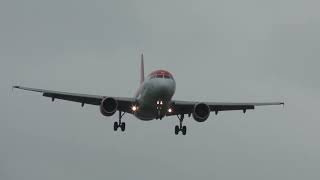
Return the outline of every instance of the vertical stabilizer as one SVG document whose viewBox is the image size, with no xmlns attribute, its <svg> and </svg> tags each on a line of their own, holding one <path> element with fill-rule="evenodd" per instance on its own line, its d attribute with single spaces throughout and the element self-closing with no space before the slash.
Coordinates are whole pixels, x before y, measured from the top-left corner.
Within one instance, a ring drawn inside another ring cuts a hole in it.
<svg viewBox="0 0 320 180">
<path fill-rule="evenodd" d="M 140 83 L 142 84 L 144 81 L 144 58 L 142 53 L 141 55 L 141 61 L 140 74 L 141 72 L 140 77 Z"/>
</svg>

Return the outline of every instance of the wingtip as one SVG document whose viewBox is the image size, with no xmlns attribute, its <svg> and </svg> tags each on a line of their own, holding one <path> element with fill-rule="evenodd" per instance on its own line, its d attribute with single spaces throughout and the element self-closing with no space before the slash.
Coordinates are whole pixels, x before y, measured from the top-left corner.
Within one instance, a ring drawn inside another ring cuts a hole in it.
<svg viewBox="0 0 320 180">
<path fill-rule="evenodd" d="M 14 89 L 22 89 L 22 87 L 20 86 L 14 85 L 16 86 L 12 86 L 12 92 L 13 90 Z"/>
<path fill-rule="evenodd" d="M 15 88 L 19 88 L 21 86 L 15 86 L 17 85 L 11 87 L 11 89 L 12 94 Z"/>
</svg>

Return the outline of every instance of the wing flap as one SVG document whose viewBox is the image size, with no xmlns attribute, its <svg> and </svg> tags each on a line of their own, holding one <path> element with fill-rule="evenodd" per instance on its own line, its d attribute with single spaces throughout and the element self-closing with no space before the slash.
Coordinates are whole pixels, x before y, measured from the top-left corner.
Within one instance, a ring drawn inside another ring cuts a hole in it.
<svg viewBox="0 0 320 180">
<path fill-rule="evenodd" d="M 107 96 L 91 95 L 86 94 L 72 93 L 56 91 L 41 89 L 32 88 L 20 86 L 13 86 L 13 88 L 42 93 L 44 97 L 48 97 L 53 99 L 51 100 L 58 99 L 80 103 L 85 104 L 95 105 L 99 106 L 101 103 L 101 101 Z M 135 99 L 133 98 L 119 97 L 112 97 L 118 101 L 118 110 L 129 113 L 132 113 L 131 108 L 131 106 L 135 103 Z"/>
<path fill-rule="evenodd" d="M 91 95 L 74 93 L 62 92 L 49 90 L 33 88 L 26 87 L 20 86 L 13 86 L 13 88 L 20 89 L 28 91 L 38 92 L 43 93 L 44 98 L 45 97 L 49 97 L 53 99 L 58 99 L 76 102 L 87 104 L 96 105 L 100 105 L 103 98 L 103 96 Z"/>
<path fill-rule="evenodd" d="M 284 103 L 282 102 L 246 102 L 242 103 L 216 102 L 203 102 L 206 104 L 210 107 L 210 111 L 215 111 L 213 112 L 226 111 L 241 110 L 243 111 L 255 109 L 255 106 L 260 106 L 279 105 L 284 105 Z M 193 107 L 200 102 L 190 101 L 173 101 L 172 103 L 172 107 L 174 110 L 174 112 L 167 115 L 187 114 L 191 114 L 193 111 Z"/>
<path fill-rule="evenodd" d="M 50 97 L 54 99 L 59 99 L 63 100 L 76 102 L 86 104 L 96 105 L 100 105 L 102 100 L 102 98 L 96 98 L 92 97 L 82 96 L 66 94 L 48 93 L 46 92 L 42 94 L 44 95 L 42 96 L 46 97 Z"/>
<path fill-rule="evenodd" d="M 240 110 L 245 110 L 254 109 L 254 105 L 209 105 L 211 111 L 225 111 Z"/>
</svg>

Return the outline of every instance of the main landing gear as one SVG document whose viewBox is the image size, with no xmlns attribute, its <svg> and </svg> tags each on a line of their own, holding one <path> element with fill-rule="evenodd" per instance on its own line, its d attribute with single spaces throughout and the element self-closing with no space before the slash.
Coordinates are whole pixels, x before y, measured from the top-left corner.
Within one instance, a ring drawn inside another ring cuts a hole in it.
<svg viewBox="0 0 320 180">
<path fill-rule="evenodd" d="M 119 111 L 119 121 L 118 122 L 114 122 L 114 131 L 117 131 L 119 127 L 123 133 L 125 130 L 126 124 L 123 122 L 121 122 L 122 117 L 124 116 L 125 112 L 121 113 L 123 112 Z"/>
<path fill-rule="evenodd" d="M 187 130 L 186 126 L 184 126 L 182 125 L 184 118 L 184 114 L 180 114 L 182 115 L 177 115 L 178 118 L 180 122 L 180 124 L 175 126 L 175 134 L 178 135 L 180 131 L 181 131 L 183 135 L 186 135 Z"/>
</svg>

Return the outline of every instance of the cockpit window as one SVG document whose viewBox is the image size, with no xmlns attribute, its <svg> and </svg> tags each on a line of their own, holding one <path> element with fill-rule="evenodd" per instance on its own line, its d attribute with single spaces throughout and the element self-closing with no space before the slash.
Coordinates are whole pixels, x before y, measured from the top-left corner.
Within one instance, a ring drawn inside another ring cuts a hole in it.
<svg viewBox="0 0 320 180">
<path fill-rule="evenodd" d="M 150 77 L 150 79 L 159 78 L 172 79 L 172 77 L 168 75 L 158 74 L 159 75 L 154 75 Z"/>
</svg>

